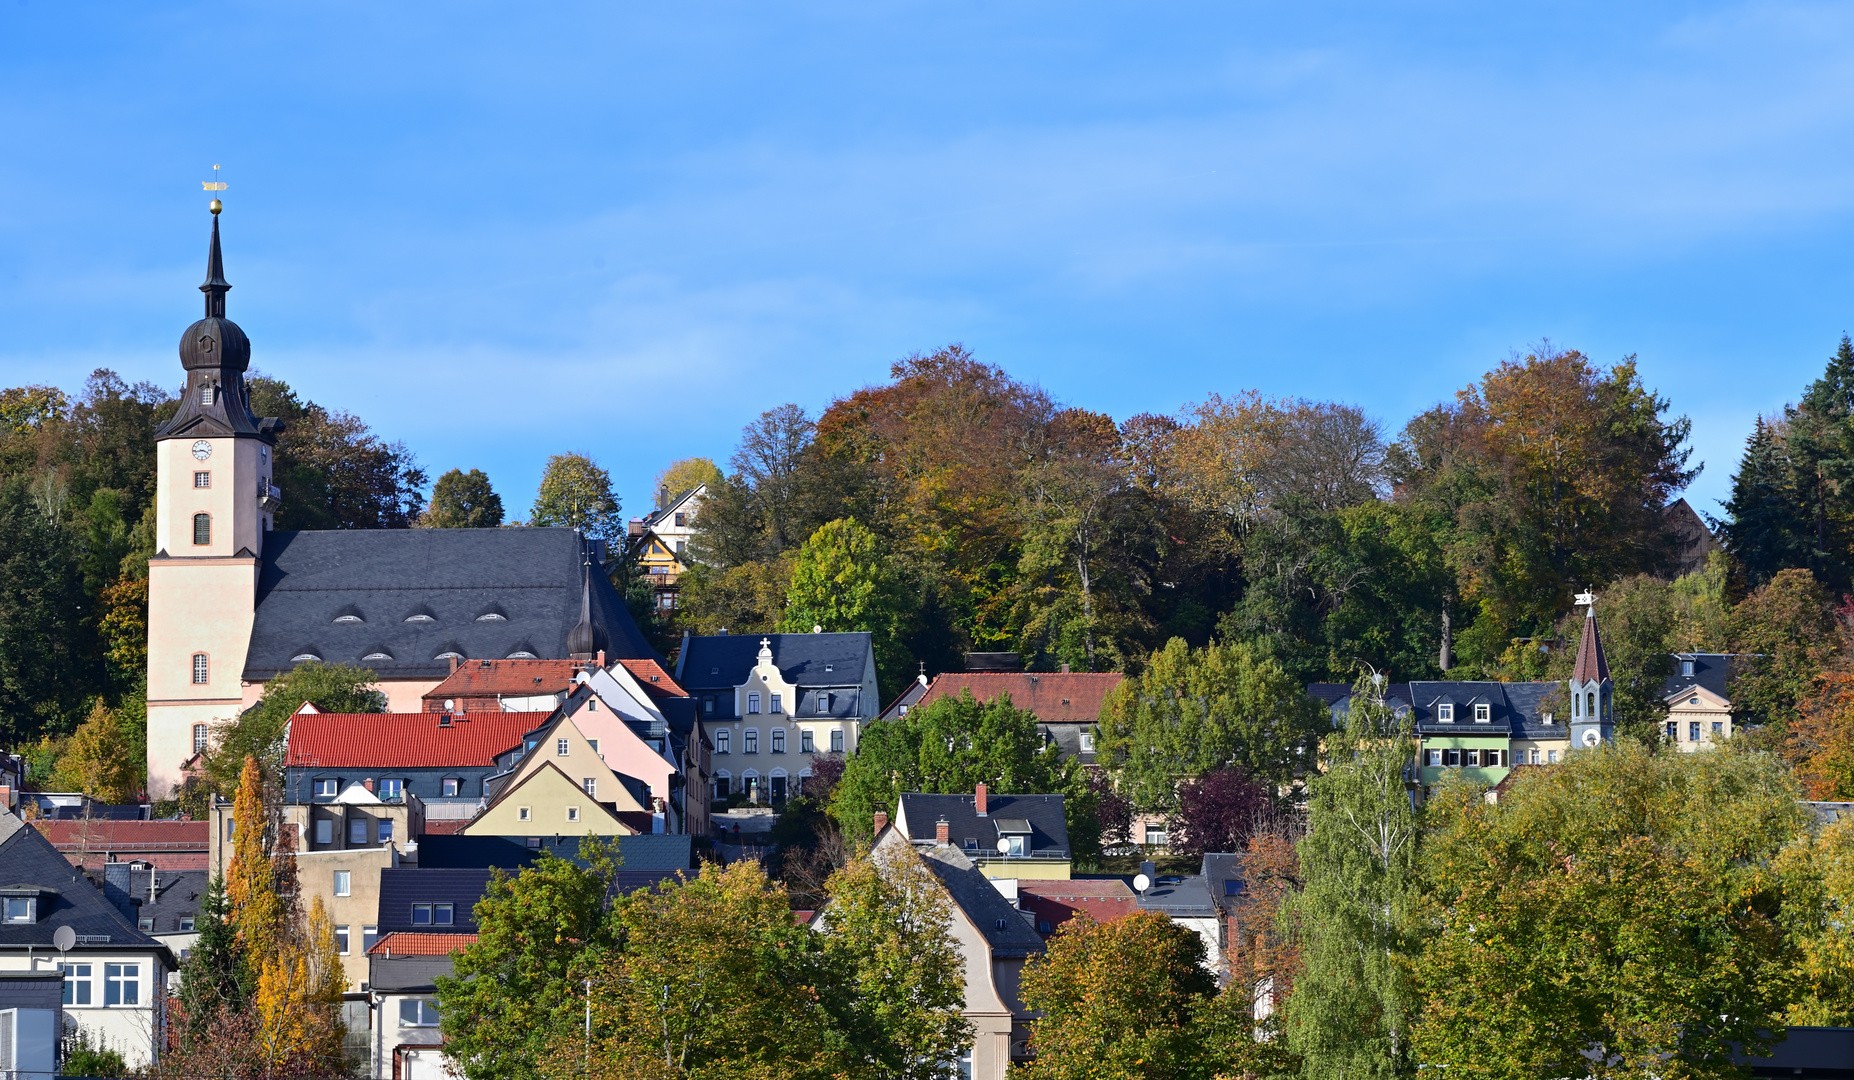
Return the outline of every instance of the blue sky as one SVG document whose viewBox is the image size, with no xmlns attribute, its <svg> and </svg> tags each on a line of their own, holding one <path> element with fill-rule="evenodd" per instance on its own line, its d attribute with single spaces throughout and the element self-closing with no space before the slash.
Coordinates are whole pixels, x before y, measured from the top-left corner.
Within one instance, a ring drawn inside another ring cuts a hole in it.
<svg viewBox="0 0 1854 1080">
<path fill-rule="evenodd" d="M 1794 399 L 1854 321 L 1854 8 L 1845 5 L 1066 3 L 65 4 L 4 0 L 0 25 L 0 382 L 78 386 L 95 365 L 176 385 L 178 332 L 197 315 L 208 219 L 199 182 L 224 164 L 230 314 L 252 336 L 256 366 L 410 444 L 431 472 L 481 466 L 520 514 L 549 453 L 581 449 L 610 468 L 629 511 L 642 511 L 656 470 L 686 454 L 726 458 L 743 423 L 789 400 L 812 408 L 884 376 L 892 359 L 956 341 L 1068 402 L 1124 416 L 1242 389 L 1355 402 L 1396 428 L 1541 336 L 1609 362 L 1634 352 L 1648 381 L 1694 421 L 1697 505 L 1715 511 L 1753 418 Z"/>
</svg>

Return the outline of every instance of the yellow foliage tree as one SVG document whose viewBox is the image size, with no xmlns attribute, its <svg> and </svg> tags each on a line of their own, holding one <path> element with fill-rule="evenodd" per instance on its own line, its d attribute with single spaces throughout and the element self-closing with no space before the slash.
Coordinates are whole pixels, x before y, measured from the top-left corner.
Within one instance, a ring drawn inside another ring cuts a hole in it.
<svg viewBox="0 0 1854 1080">
<path fill-rule="evenodd" d="M 102 803 L 119 804 L 134 802 L 141 787 L 141 771 L 122 729 L 119 718 L 99 699 L 85 722 L 75 732 L 64 755 L 59 760 L 57 770 L 60 786 L 68 790 L 79 790 Z"/>
<path fill-rule="evenodd" d="M 270 848 L 270 832 L 262 796 L 263 776 L 255 757 L 247 755 L 233 807 L 233 856 L 227 872 L 227 896 L 231 906 L 231 919 L 250 965 L 263 973 L 278 952 L 285 905 L 277 889 Z"/>
<path fill-rule="evenodd" d="M 1847 932 L 1846 913 L 1854 909 L 1854 819 L 1844 818 L 1812 835 L 1796 840 L 1781 853 L 1775 864 L 1785 883 L 1785 915 L 1798 956 L 1790 974 L 1797 985 L 1784 1019 L 1789 1024 L 1807 1026 L 1844 1026 L 1854 1022 L 1854 937 Z"/>
</svg>

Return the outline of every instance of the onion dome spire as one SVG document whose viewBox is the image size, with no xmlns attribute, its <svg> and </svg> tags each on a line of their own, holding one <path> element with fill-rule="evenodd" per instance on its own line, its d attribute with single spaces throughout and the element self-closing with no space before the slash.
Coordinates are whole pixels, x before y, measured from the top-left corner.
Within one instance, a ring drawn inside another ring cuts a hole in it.
<svg viewBox="0 0 1854 1080">
<path fill-rule="evenodd" d="M 221 200 L 213 199 L 210 205 L 212 216 L 212 227 L 206 281 L 199 287 L 205 295 L 205 318 L 225 318 L 225 294 L 231 287 L 224 277 L 219 221 L 222 205 Z"/>
<path fill-rule="evenodd" d="M 603 630 L 594 623 L 592 618 L 590 597 L 591 561 L 589 552 L 585 555 L 582 571 L 582 593 L 579 620 L 567 634 L 567 645 L 570 658 L 577 660 L 590 660 L 606 648 L 606 636 Z"/>
</svg>

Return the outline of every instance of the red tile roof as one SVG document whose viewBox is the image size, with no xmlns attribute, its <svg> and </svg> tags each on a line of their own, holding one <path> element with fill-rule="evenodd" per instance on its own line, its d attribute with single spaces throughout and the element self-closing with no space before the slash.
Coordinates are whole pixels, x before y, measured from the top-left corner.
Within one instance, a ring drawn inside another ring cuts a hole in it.
<svg viewBox="0 0 1854 1080">
<path fill-rule="evenodd" d="M 1571 679 L 1576 682 L 1604 681 L 1610 677 L 1609 667 L 1592 608 L 1586 615 Z"/>
<path fill-rule="evenodd" d="M 493 697 L 499 695 L 524 696 L 555 693 L 568 689 L 583 663 L 566 659 L 503 659 L 499 660 L 471 660 L 460 662 L 458 669 L 422 697 L 428 701 L 441 701 L 446 698 Z"/>
<path fill-rule="evenodd" d="M 519 744 L 521 736 L 545 723 L 550 712 L 483 712 L 458 715 L 449 726 L 440 726 L 438 713 L 347 714 L 333 713 L 298 713 L 290 721 L 285 764 L 289 767 L 356 768 L 403 768 L 494 765 L 494 756 Z"/>
<path fill-rule="evenodd" d="M 655 660 L 645 659 L 621 659 L 616 662 L 622 665 L 650 692 L 672 697 L 685 697 L 689 696 Z"/>
<path fill-rule="evenodd" d="M 425 933 L 400 931 L 389 933 L 377 941 L 373 947 L 367 950 L 367 955 L 422 956 L 446 956 L 478 941 L 478 935 L 465 933 Z"/>
<path fill-rule="evenodd" d="M 1035 713 L 1041 720 L 1051 722 L 1095 722 L 1105 696 L 1121 683 L 1124 676 L 1118 673 L 944 673 L 935 678 L 917 707 L 923 707 L 942 697 L 959 697 L 968 687 L 977 701 L 989 701 L 1007 692 L 1014 706 Z"/>
<path fill-rule="evenodd" d="M 1095 922 L 1106 922 L 1137 911 L 1137 898 L 1123 880 L 1111 879 L 1046 880 L 1020 879 L 1017 884 L 1023 908 L 1035 914 L 1039 922 L 1038 931 L 1046 935 L 1079 913 L 1086 912 Z M 1048 923 L 1051 931 L 1044 933 L 1041 923 Z"/>
<path fill-rule="evenodd" d="M 462 833 L 471 823 L 471 819 L 458 818 L 454 819 L 441 819 L 435 820 L 427 818 L 424 824 L 424 835 L 454 835 Z"/>
</svg>

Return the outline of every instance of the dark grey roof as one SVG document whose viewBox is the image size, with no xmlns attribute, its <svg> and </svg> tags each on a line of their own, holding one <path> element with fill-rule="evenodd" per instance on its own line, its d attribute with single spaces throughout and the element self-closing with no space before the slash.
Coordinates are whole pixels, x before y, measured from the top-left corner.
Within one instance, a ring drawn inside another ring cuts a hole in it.
<svg viewBox="0 0 1854 1080">
<path fill-rule="evenodd" d="M 1739 673 L 1749 658 L 1733 654 L 1703 653 L 1677 653 L 1672 656 L 1672 671 L 1665 683 L 1665 694 L 1670 697 L 1693 686 L 1700 686 L 1730 701 L 1729 683 Z M 1692 662 L 1694 673 L 1690 676 L 1683 675 L 1683 662 Z"/>
<path fill-rule="evenodd" d="M 181 932 L 180 918 L 196 918 L 209 884 L 210 872 L 206 870 L 133 870 L 128 862 L 105 863 L 100 869 L 86 872 L 98 881 L 106 899 L 139 926 L 142 919 L 152 919 L 152 926 L 146 933 L 156 934 Z M 151 877 L 154 884 L 154 893 L 150 892 Z"/>
<path fill-rule="evenodd" d="M 1245 883 L 1244 856 L 1239 853 L 1205 853 L 1202 860 L 1201 871 L 1212 902 L 1222 909 L 1227 909 L 1231 902 L 1241 897 Z"/>
<path fill-rule="evenodd" d="M 78 936 L 77 951 L 92 948 L 145 948 L 166 953 L 166 946 L 143 933 L 41 834 L 10 813 L 0 808 L 0 889 L 23 886 L 40 888 L 38 920 L 30 924 L 0 923 L 0 949 L 51 949 L 54 932 L 61 926 L 70 926 Z"/>
<path fill-rule="evenodd" d="M 1093 765 L 1097 760 L 1094 750 L 1084 751 L 1081 747 L 1081 738 L 1084 733 L 1093 731 L 1097 725 L 1092 722 L 1039 722 L 1039 727 L 1048 741 L 1056 744 L 1064 758 L 1075 758 L 1085 765 Z"/>
<path fill-rule="evenodd" d="M 879 718 L 885 720 L 898 718 L 909 708 L 919 702 L 929 689 L 929 684 L 918 678 L 910 683 L 882 712 Z"/>
<path fill-rule="evenodd" d="M 1069 855 L 1063 795 L 1023 795 L 989 794 L 987 801 L 988 816 L 977 815 L 974 794 L 939 794 L 905 793 L 900 796 L 910 840 L 929 843 L 935 841 L 937 821 L 943 817 L 948 821 L 950 843 L 956 847 L 965 848 L 967 838 L 976 840 L 975 850 L 995 853 L 1000 834 L 996 818 L 1027 820 L 1032 828 L 1030 847 L 1032 854 Z"/>
<path fill-rule="evenodd" d="M 375 992 L 424 993 L 435 992 L 435 978 L 454 974 L 453 956 L 447 954 L 443 956 L 397 956 L 393 957 L 369 956 L 369 988 Z"/>
<path fill-rule="evenodd" d="M 399 867 L 381 869 L 378 927 L 381 935 L 398 931 L 477 933 L 473 907 L 485 893 L 492 871 L 485 869 L 436 869 Z M 415 925 L 412 920 L 413 904 L 448 903 L 453 905 L 453 923 L 449 926 Z"/>
<path fill-rule="evenodd" d="M 297 666 L 298 654 L 365 666 L 386 678 L 441 678 L 449 673 L 449 662 L 436 657 L 453 650 L 467 659 L 501 659 L 521 650 L 545 659 L 567 658 L 567 634 L 580 618 L 583 561 L 592 545 L 573 530 L 558 528 L 277 531 L 265 535 L 255 619 L 243 677 L 260 681 Z M 590 584 L 592 621 L 604 632 L 611 658 L 657 658 L 604 573 L 593 572 Z M 336 624 L 340 614 L 358 614 L 363 622 Z M 504 615 L 504 621 L 476 621 L 491 611 Z M 429 614 L 435 621 L 405 622 L 416 614 Z M 381 653 L 392 659 L 363 659 Z"/>
<path fill-rule="evenodd" d="M 861 687 L 871 652 L 871 635 L 864 632 L 845 633 L 690 636 L 678 660 L 677 683 L 693 694 L 699 690 L 729 690 L 745 682 L 758 657 L 762 637 L 768 639 L 775 664 L 787 681 L 802 687 Z"/>
<path fill-rule="evenodd" d="M 954 902 L 972 921 L 984 936 L 994 956 L 1021 957 L 1041 953 L 1045 947 L 1044 942 L 1020 911 L 1011 905 L 973 863 L 951 846 L 922 851 L 925 864 L 942 882 Z"/>
<path fill-rule="evenodd" d="M 62 1009 L 63 974 L 59 971 L 27 972 L 23 971 L 0 971 L 0 1010 L 16 1008 Z"/>
<path fill-rule="evenodd" d="M 417 869 L 464 869 L 481 870 L 496 866 L 512 872 L 539 860 L 546 854 L 543 850 L 528 848 L 522 840 L 508 837 L 428 834 L 418 839 Z"/>
<path fill-rule="evenodd" d="M 1212 899 L 1206 879 L 1202 874 L 1176 878 L 1163 877 L 1143 894 L 1137 894 L 1137 902 L 1142 909 L 1160 912 L 1174 918 L 1189 917 L 1213 917 L 1219 913 L 1219 907 Z"/>
</svg>

